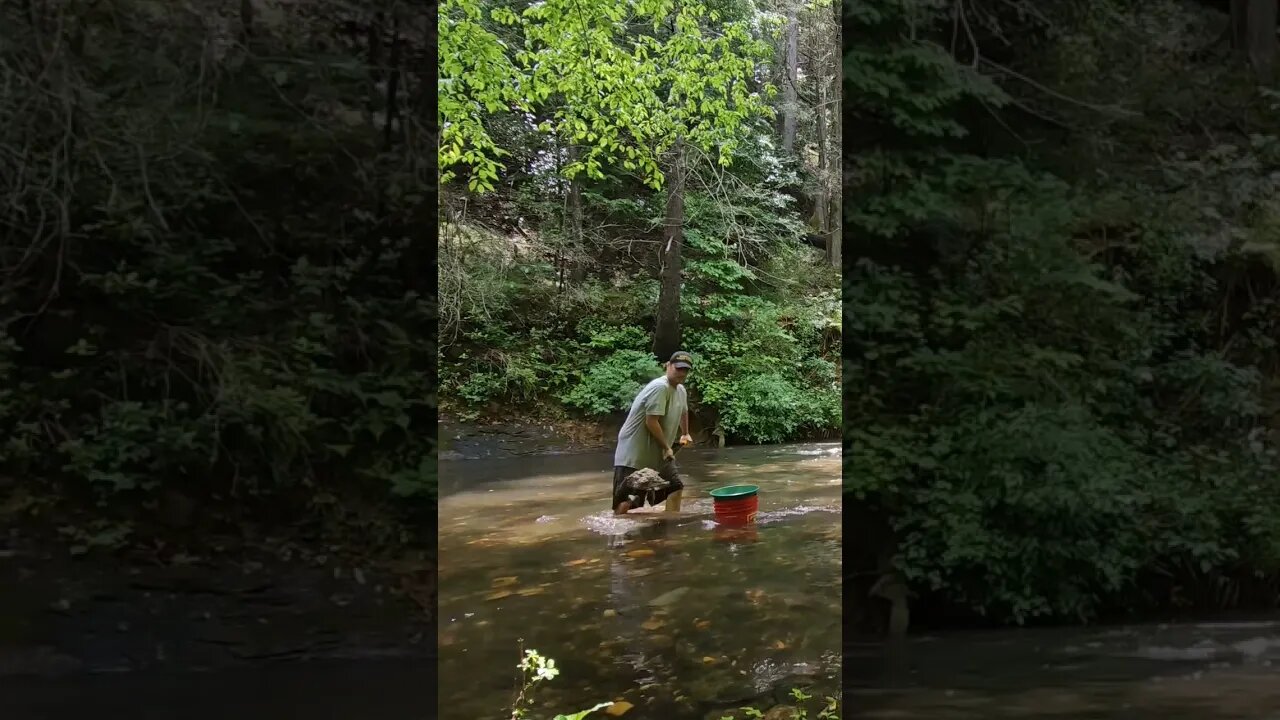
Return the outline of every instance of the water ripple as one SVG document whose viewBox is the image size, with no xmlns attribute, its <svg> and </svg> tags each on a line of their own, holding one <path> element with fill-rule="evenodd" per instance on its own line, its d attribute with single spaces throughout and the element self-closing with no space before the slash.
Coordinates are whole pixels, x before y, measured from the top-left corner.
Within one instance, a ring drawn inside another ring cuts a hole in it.
<svg viewBox="0 0 1280 720">
<path fill-rule="evenodd" d="M 757 524 L 766 524 L 790 517 L 818 512 L 828 512 L 838 514 L 842 512 L 840 505 L 831 505 L 813 506 L 805 505 L 777 510 L 758 512 L 756 519 Z"/>
</svg>

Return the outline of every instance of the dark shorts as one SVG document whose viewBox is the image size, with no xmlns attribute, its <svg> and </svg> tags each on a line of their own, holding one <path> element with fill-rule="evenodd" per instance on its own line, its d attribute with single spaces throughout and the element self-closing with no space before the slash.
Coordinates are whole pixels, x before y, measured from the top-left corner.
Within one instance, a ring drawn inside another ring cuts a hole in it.
<svg viewBox="0 0 1280 720">
<path fill-rule="evenodd" d="M 661 490 L 650 491 L 643 496 L 632 495 L 630 490 L 623 487 L 623 481 L 637 469 L 621 466 L 614 466 L 612 507 L 616 508 L 622 501 L 630 501 L 633 509 L 646 505 L 655 506 L 665 501 L 668 496 L 675 492 L 683 489 L 683 483 L 681 479 L 678 466 L 673 460 L 664 463 L 658 470 L 660 476 L 669 483 L 668 487 Z"/>
</svg>

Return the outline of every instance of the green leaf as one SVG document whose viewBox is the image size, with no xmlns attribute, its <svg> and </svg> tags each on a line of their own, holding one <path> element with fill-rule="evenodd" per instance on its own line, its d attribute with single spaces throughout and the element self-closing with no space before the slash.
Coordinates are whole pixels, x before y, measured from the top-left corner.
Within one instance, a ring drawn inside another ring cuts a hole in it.
<svg viewBox="0 0 1280 720">
<path fill-rule="evenodd" d="M 554 720 L 582 720 L 592 713 L 611 706 L 615 703 L 609 702 L 598 704 L 592 708 L 568 715 L 563 714 L 559 714 L 555 716 Z"/>
</svg>

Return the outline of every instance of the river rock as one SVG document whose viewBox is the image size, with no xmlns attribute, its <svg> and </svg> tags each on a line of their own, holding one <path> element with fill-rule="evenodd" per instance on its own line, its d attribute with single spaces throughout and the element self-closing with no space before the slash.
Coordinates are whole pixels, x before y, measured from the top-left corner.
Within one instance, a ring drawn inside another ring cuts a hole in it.
<svg viewBox="0 0 1280 720">
<path fill-rule="evenodd" d="M 784 704 L 796 700 L 792 695 L 792 689 L 797 688 L 808 687 L 814 684 L 814 678 L 804 675 L 792 674 L 782 679 L 775 684 L 772 692 L 773 698 L 780 704 Z"/>
<path fill-rule="evenodd" d="M 655 607 L 664 607 L 672 605 L 682 598 L 682 597 L 689 592 L 689 587 L 681 587 L 663 594 L 649 602 L 649 605 Z"/>
<path fill-rule="evenodd" d="M 648 641 L 651 646 L 656 649 L 663 650 L 670 649 L 675 647 L 675 639 L 669 635 L 657 634 L 649 636 Z"/>
<path fill-rule="evenodd" d="M 724 720 L 727 718 L 730 720 L 753 720 L 759 717 L 756 713 L 763 712 L 759 709 L 753 707 L 749 708 L 737 708 L 718 709 L 709 711 L 704 715 L 703 720 Z"/>
<path fill-rule="evenodd" d="M 778 705 L 765 712 L 762 720 L 795 720 L 798 712 L 797 708 L 785 705 Z"/>
<path fill-rule="evenodd" d="M 81 671 L 84 665 L 80 660 L 60 652 L 51 646 L 41 646 L 32 648 L 0 648 L 0 677 L 11 676 L 63 676 Z"/>
<path fill-rule="evenodd" d="M 744 703 L 755 698 L 759 695 L 750 679 L 728 668 L 710 667 L 693 679 L 687 687 L 690 696 L 700 703 L 716 705 L 731 705 L 737 703 Z"/>
<path fill-rule="evenodd" d="M 781 601 L 788 610 L 803 609 L 811 609 L 815 607 L 815 600 L 810 596 L 789 593 L 780 596 Z"/>
<path fill-rule="evenodd" d="M 624 482 L 629 489 L 642 493 L 666 489 L 669 485 L 668 481 L 661 477 L 658 471 L 646 468 L 638 470 L 625 478 Z"/>
<path fill-rule="evenodd" d="M 700 652 L 700 648 L 692 642 L 685 639 L 677 640 L 676 650 L 679 656 L 683 658 L 696 658 L 706 653 Z"/>
</svg>

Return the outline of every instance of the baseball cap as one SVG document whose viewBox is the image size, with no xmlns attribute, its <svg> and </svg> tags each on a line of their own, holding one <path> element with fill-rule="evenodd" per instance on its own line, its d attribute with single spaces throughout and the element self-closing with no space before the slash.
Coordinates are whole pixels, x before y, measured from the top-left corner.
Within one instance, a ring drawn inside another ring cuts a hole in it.
<svg viewBox="0 0 1280 720">
<path fill-rule="evenodd" d="M 675 367 L 685 369 L 692 369 L 692 357 L 686 352 L 682 351 L 678 351 L 671 356 L 670 361 Z"/>
</svg>

